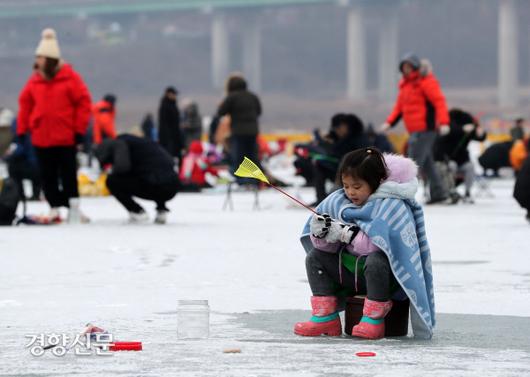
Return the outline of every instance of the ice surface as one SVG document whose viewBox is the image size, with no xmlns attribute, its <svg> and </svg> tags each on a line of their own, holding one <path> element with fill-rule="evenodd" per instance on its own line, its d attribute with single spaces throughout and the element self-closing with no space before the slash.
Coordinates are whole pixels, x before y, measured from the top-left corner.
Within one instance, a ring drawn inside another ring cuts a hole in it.
<svg viewBox="0 0 530 377">
<path fill-rule="evenodd" d="M 524 213 L 512 198 L 513 179 L 501 179 L 491 183 L 495 198 L 477 198 L 475 205 L 426 207 L 427 230 L 432 252 L 439 324 L 432 342 L 418 342 L 410 338 L 366 342 L 349 338 L 333 339 L 306 339 L 291 334 L 294 322 L 307 318 L 310 292 L 305 274 L 304 255 L 298 236 L 309 211 L 295 208 L 277 192 L 268 190 L 259 194 L 261 210 L 253 210 L 253 193 L 233 193 L 234 211 L 221 211 L 225 193 L 180 194 L 168 204 L 171 209 L 168 225 L 131 225 L 126 223 L 126 213 L 113 198 L 83 198 L 81 207 L 93 221 L 87 225 L 27 226 L 0 228 L 0 323 L 0 376 L 132 375 L 137 376 L 342 376 L 351 375 L 382 376 L 418 375 L 521 376 L 530 374 L 530 262 L 528 241 L 530 226 L 524 219 Z M 41 358 L 32 357 L 26 347 L 26 334 L 55 333 L 75 334 L 89 321 L 110 330 L 118 340 L 144 341 L 143 352 L 123 352 L 108 358 L 95 356 L 84 358 L 68 354 L 62 359 L 47 353 Z M 211 339 L 199 341 L 177 340 L 176 308 L 179 299 L 207 299 L 212 310 Z M 44 203 L 29 203 L 29 213 L 45 213 L 48 209 Z M 375 351 L 376 358 L 360 359 L 353 354 L 359 351 Z M 300 193 L 307 202 L 314 200 L 314 192 L 301 188 Z M 241 354 L 222 354 L 224 348 L 241 348 Z M 153 217 L 153 203 L 141 202 Z"/>
</svg>

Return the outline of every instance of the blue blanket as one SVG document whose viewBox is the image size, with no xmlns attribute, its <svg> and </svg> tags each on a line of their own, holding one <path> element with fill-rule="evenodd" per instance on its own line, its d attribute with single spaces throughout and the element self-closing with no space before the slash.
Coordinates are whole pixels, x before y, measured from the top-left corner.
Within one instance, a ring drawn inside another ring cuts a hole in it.
<svg viewBox="0 0 530 377">
<path fill-rule="evenodd" d="M 344 194 L 343 189 L 339 189 L 327 197 L 317 208 L 318 213 L 328 213 L 331 217 L 346 223 L 356 223 L 369 237 L 374 245 L 381 249 L 388 257 L 394 276 L 411 303 L 410 315 L 414 336 L 418 338 L 431 339 L 435 322 L 435 310 L 430 252 L 426 236 L 423 211 L 420 205 L 414 200 L 405 200 L 394 198 L 373 198 L 361 207 L 355 206 Z M 309 219 L 306 223 L 302 232 L 301 241 L 307 253 L 313 248 L 310 238 Z"/>
</svg>

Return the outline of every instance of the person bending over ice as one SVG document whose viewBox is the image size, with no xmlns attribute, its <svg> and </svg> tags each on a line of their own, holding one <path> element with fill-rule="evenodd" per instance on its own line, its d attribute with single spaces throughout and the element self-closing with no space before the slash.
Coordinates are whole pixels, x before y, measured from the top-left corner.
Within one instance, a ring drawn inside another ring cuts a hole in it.
<svg viewBox="0 0 530 377">
<path fill-rule="evenodd" d="M 308 322 L 297 323 L 294 328 L 294 334 L 305 336 L 340 336 L 342 332 L 341 322 L 338 312 L 344 307 L 344 295 L 366 295 L 361 322 L 353 328 L 351 335 L 369 339 L 381 339 L 385 333 L 384 318 L 392 308 L 392 300 L 410 299 L 412 325 L 415 337 L 431 338 L 434 325 L 434 303 L 430 254 L 425 234 L 422 208 L 413 200 L 418 187 L 417 166 L 412 160 L 401 156 L 380 153 L 376 148 L 364 148 L 345 154 L 338 171 L 337 180 L 343 187 L 328 196 L 317 208 L 319 215 L 313 215 L 306 223 L 301 239 L 306 252 L 306 270 L 312 294 L 311 300 L 312 316 Z"/>
<path fill-rule="evenodd" d="M 176 195 L 179 185 L 179 180 L 174 168 L 172 157 L 161 147 L 155 142 L 131 135 L 121 135 L 114 139 L 106 139 L 95 149 L 95 154 L 102 168 L 111 164 L 111 169 L 106 182 L 108 188 L 111 193 L 129 212 L 131 222 L 144 222 L 148 220 L 148 216 L 144 209 L 132 198 L 135 196 L 144 199 L 156 201 L 156 212 L 155 223 L 163 224 L 166 222 L 168 210 L 165 204 Z"/>
</svg>

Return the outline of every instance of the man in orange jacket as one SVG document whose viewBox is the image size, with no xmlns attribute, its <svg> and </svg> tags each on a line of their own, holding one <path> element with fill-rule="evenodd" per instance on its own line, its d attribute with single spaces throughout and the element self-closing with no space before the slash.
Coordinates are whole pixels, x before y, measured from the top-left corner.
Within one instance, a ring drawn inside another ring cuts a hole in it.
<svg viewBox="0 0 530 377">
<path fill-rule="evenodd" d="M 20 140 L 31 134 L 31 142 L 35 148 L 41 174 L 44 194 L 51 207 L 50 220 L 56 222 L 59 218 L 59 207 L 69 207 L 68 220 L 73 223 L 87 220 L 79 210 L 79 196 L 77 182 L 76 146 L 82 143 L 89 123 L 91 108 L 91 98 L 87 87 L 78 73 L 68 64 L 61 59 L 59 47 L 54 29 L 45 29 L 42 33 L 42 38 L 35 52 L 35 70 L 22 90 L 19 99 L 19 112 L 17 122 L 17 134 Z"/>
<path fill-rule="evenodd" d="M 116 139 L 115 118 L 115 109 L 116 97 L 112 94 L 106 94 L 101 101 L 97 102 L 93 107 L 92 111 L 93 119 L 93 145 L 99 145 L 105 138 Z"/>
<path fill-rule="evenodd" d="M 419 166 L 430 187 L 430 198 L 428 204 L 443 202 L 448 198 L 448 191 L 435 167 L 432 150 L 438 132 L 444 136 L 450 132 L 449 123 L 449 116 L 445 98 L 438 81 L 433 74 L 429 64 L 422 67 L 420 60 L 415 55 L 409 54 L 402 59 L 399 66 L 402 76 L 399 86 L 399 94 L 393 110 L 382 127 L 382 131 L 386 131 L 403 119 L 406 128 L 410 135 L 408 143 L 408 154 Z"/>
</svg>

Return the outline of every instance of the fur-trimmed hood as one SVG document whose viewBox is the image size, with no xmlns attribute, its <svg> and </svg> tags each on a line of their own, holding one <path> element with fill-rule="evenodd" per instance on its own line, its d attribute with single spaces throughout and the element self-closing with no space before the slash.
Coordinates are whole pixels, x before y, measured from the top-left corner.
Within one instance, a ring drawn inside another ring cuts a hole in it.
<svg viewBox="0 0 530 377">
<path fill-rule="evenodd" d="M 385 198 L 389 197 L 393 198 L 414 200 L 419 185 L 417 177 L 418 171 L 418 167 L 414 161 L 406 157 L 394 154 L 383 154 L 388 170 L 388 177 L 370 197 L 370 199 Z"/>
</svg>

